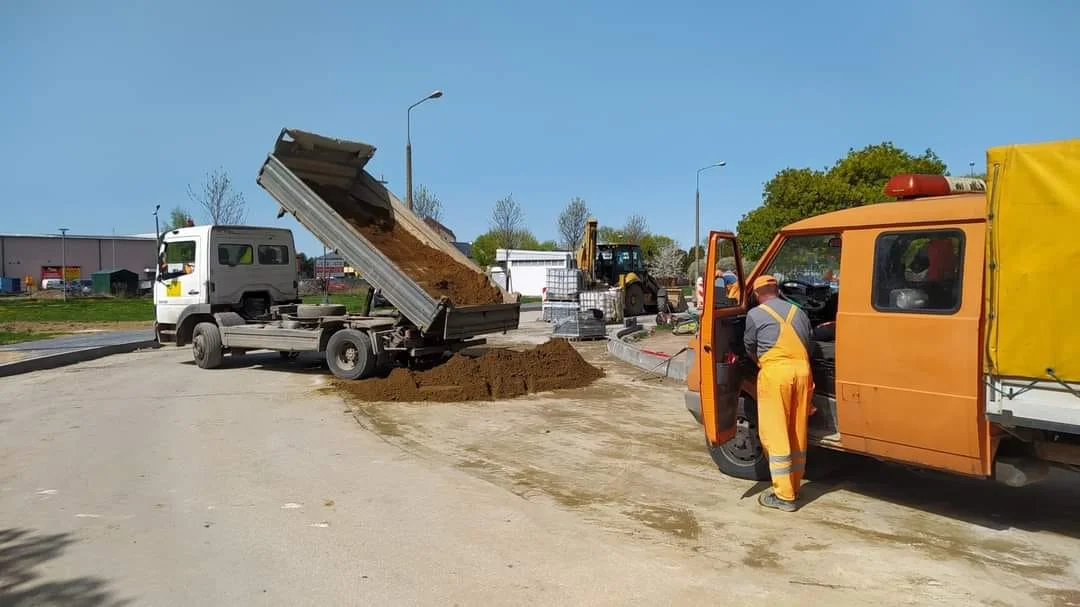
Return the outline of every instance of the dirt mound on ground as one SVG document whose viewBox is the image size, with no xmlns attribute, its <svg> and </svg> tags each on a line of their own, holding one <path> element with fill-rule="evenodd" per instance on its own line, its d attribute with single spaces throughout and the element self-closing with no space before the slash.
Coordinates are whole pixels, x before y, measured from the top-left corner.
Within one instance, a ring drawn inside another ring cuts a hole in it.
<svg viewBox="0 0 1080 607">
<path fill-rule="evenodd" d="M 494 349 L 479 357 L 456 354 L 442 365 L 426 371 L 412 371 L 402 368 L 394 369 L 387 378 L 376 378 L 355 382 L 339 382 L 341 386 L 357 399 L 370 402 L 399 401 L 415 402 L 420 401 L 452 402 L 505 399 L 535 392 L 582 387 L 603 376 L 603 371 L 589 364 L 567 341 L 556 339 L 534 348 L 523 351 Z"/>
<path fill-rule="evenodd" d="M 369 241 L 434 298 L 448 297 L 458 306 L 504 303 L 502 294 L 482 272 L 459 262 L 447 254 L 424 244 L 406 229 L 398 225 L 387 210 L 360 202 L 341 189 L 307 182 L 309 186 L 364 235 Z"/>
</svg>

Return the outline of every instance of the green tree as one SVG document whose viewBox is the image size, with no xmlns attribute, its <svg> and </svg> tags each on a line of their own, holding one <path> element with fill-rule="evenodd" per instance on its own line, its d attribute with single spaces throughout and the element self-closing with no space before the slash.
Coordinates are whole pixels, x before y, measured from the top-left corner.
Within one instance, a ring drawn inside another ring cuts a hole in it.
<svg viewBox="0 0 1080 607">
<path fill-rule="evenodd" d="M 526 228 L 518 231 L 514 239 L 513 248 L 536 251 L 552 251 L 559 250 L 558 244 L 553 240 L 539 241 L 531 231 Z"/>
<path fill-rule="evenodd" d="M 946 165 L 928 148 L 923 154 L 915 156 L 897 147 L 889 141 L 855 150 L 851 148 L 846 155 L 827 170 L 786 168 L 777 173 L 764 187 L 762 204 L 742 217 L 736 228 L 745 258 L 759 258 L 780 228 L 787 224 L 822 213 L 858 206 L 892 200 L 883 194 L 884 183 L 895 174 L 906 173 L 947 174 Z"/>
<path fill-rule="evenodd" d="M 170 212 L 168 223 L 162 227 L 166 230 L 174 229 L 186 226 L 189 221 L 193 222 L 193 218 L 190 212 L 180 206 L 178 206 L 173 208 Z"/>
<path fill-rule="evenodd" d="M 646 234 L 640 241 L 641 246 L 644 258 L 647 262 L 654 260 L 664 249 L 669 248 L 678 249 L 678 243 L 670 237 L 664 235 L 663 234 Z M 679 257 L 680 266 L 683 258 Z M 669 253 L 669 257 L 666 261 L 670 261 L 670 255 L 674 255 Z M 681 255 L 685 255 L 685 252 L 680 251 Z"/>
<path fill-rule="evenodd" d="M 539 250 L 540 243 L 528 228 L 520 230 L 515 234 L 511 248 L 529 250 Z"/>
<path fill-rule="evenodd" d="M 696 258 L 695 253 L 700 251 L 700 258 L 705 259 L 707 252 L 705 246 L 692 246 L 686 253 L 684 260 L 683 270 L 684 274 L 690 275 L 690 267 Z"/>
<path fill-rule="evenodd" d="M 301 252 L 297 254 L 298 266 L 298 271 L 301 276 L 307 278 L 314 277 L 314 267 L 315 263 L 313 258 L 308 257 L 305 253 Z"/>
<path fill-rule="evenodd" d="M 496 260 L 496 249 L 499 248 L 497 242 L 497 238 L 494 233 L 489 231 L 477 237 L 472 243 L 471 251 L 473 259 L 484 269 L 494 264 Z"/>
<path fill-rule="evenodd" d="M 608 226 L 599 226 L 597 236 L 598 242 L 602 244 L 615 244 L 625 242 L 624 236 L 621 230 Z"/>
</svg>

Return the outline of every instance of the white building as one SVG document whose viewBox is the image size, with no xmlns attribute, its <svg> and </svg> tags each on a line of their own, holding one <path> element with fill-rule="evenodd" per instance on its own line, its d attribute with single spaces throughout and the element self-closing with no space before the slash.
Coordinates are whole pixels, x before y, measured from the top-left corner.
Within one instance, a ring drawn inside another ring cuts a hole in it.
<svg viewBox="0 0 1080 607">
<path fill-rule="evenodd" d="M 496 265 L 506 268 L 509 278 L 508 290 L 527 296 L 541 296 L 547 280 L 547 269 L 552 268 L 569 268 L 573 266 L 574 256 L 572 252 L 562 251 L 538 251 L 510 249 L 497 249 L 495 260 Z M 494 273 L 493 278 L 502 285 L 503 280 L 502 276 Z"/>
</svg>

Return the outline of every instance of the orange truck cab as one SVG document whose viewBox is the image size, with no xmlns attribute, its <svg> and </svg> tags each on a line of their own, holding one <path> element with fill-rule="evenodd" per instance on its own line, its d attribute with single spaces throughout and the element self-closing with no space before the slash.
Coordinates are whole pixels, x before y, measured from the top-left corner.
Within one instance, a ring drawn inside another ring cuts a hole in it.
<svg viewBox="0 0 1080 607">
<path fill-rule="evenodd" d="M 741 286 L 764 274 L 776 276 L 783 297 L 806 311 L 815 328 L 811 356 L 815 390 L 809 432 L 811 445 L 1021 486 L 1046 478 L 1050 465 L 1080 470 L 1080 281 L 1071 278 L 1080 264 L 1080 139 L 989 149 L 986 180 L 903 174 L 888 182 L 885 192 L 899 201 L 852 208 L 805 219 L 782 228 L 750 275 L 744 277 L 738 243 L 733 233 L 710 232 L 706 267 L 716 267 L 721 258 L 734 256 Z M 745 355 L 742 331 L 747 310 L 756 305 L 752 290 L 743 287 L 733 299 L 722 286 L 706 290 L 700 331 L 690 343 L 693 360 L 687 380 L 686 406 L 704 428 L 709 452 L 724 474 L 754 480 L 769 479 L 769 466 L 756 431 L 756 367 Z"/>
</svg>

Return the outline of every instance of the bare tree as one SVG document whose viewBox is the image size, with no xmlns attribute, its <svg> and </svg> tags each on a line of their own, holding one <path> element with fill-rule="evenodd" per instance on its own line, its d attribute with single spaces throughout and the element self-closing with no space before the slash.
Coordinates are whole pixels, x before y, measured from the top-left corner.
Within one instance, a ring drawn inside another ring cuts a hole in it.
<svg viewBox="0 0 1080 607">
<path fill-rule="evenodd" d="M 206 212 L 212 224 L 217 225 L 242 225 L 246 218 L 246 201 L 243 194 L 235 189 L 228 174 L 223 169 L 219 168 L 208 173 L 204 182 L 198 192 L 188 185 L 188 195 L 191 200 L 199 204 Z"/>
<path fill-rule="evenodd" d="M 683 262 L 685 254 L 676 244 L 672 243 L 662 247 L 648 264 L 649 272 L 658 278 L 669 278 L 674 279 L 679 277 L 682 273 Z"/>
<path fill-rule="evenodd" d="M 413 193 L 413 211 L 419 218 L 429 218 L 439 222 L 442 218 L 442 205 L 441 201 L 436 195 L 421 184 L 414 188 Z"/>
<path fill-rule="evenodd" d="M 520 241 L 524 216 L 521 206 L 513 199 L 511 194 L 497 201 L 494 208 L 491 223 L 491 232 L 495 236 L 497 248 L 512 249 Z"/>
<path fill-rule="evenodd" d="M 566 250 L 573 251 L 577 249 L 583 237 L 584 228 L 589 216 L 589 211 L 584 200 L 575 196 L 567 205 L 558 218 L 558 233 Z"/>
<path fill-rule="evenodd" d="M 636 244 L 640 245 L 645 237 L 649 234 L 647 222 L 643 216 L 635 214 L 630 216 L 621 231 L 624 242 L 628 244 Z"/>
<path fill-rule="evenodd" d="M 512 194 L 508 194 L 505 198 L 501 199 L 496 202 L 491 221 L 491 233 L 495 238 L 496 246 L 507 250 L 504 267 L 506 268 L 506 290 L 511 291 L 513 287 L 512 278 L 508 265 L 509 249 L 515 248 L 520 241 L 525 231 L 523 228 L 524 214 L 520 205 L 512 199 Z"/>
</svg>

